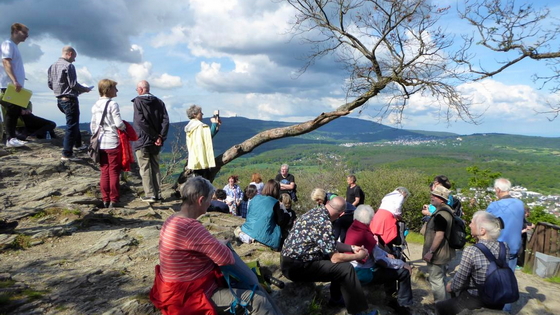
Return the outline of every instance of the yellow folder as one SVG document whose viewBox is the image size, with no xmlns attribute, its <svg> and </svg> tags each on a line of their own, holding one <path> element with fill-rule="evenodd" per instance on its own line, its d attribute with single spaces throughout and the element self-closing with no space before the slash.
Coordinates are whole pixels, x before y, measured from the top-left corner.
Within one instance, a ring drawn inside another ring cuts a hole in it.
<svg viewBox="0 0 560 315">
<path fill-rule="evenodd" d="M 12 84 L 8 84 L 7 88 L 2 97 L 3 101 L 20 106 L 27 109 L 33 91 L 23 88 L 19 91 L 21 92 L 16 92 L 16 87 Z"/>
</svg>

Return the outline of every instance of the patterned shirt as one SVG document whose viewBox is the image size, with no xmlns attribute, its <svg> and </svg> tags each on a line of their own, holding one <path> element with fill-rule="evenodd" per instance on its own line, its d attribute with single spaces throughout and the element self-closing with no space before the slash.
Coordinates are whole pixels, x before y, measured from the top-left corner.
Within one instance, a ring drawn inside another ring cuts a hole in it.
<svg viewBox="0 0 560 315">
<path fill-rule="evenodd" d="M 61 57 L 52 65 L 48 68 L 48 86 L 54 93 L 56 97 L 69 96 L 78 97 L 78 95 L 85 92 L 89 92 L 89 88 L 83 86 L 77 82 L 77 77 L 74 65 L 65 59 Z"/>
<path fill-rule="evenodd" d="M 183 282 L 195 280 L 206 275 L 214 269 L 216 265 L 220 266 L 233 264 L 235 260 L 231 250 L 225 245 L 221 243 L 208 232 L 201 223 L 194 219 L 173 215 L 167 219 L 161 229 L 159 245 L 159 253 L 161 273 L 162 277 L 165 282 Z M 215 283 L 207 288 L 206 292 L 210 297 L 219 284 Z"/>
<path fill-rule="evenodd" d="M 478 291 L 475 289 L 477 284 L 484 284 L 486 276 L 486 272 L 489 265 L 489 262 L 483 252 L 474 246 L 468 246 L 463 252 L 461 261 L 458 269 L 452 281 L 451 289 L 455 292 L 459 292 L 465 289 L 469 289 L 468 291 L 473 295 L 478 296 Z M 500 247 L 499 242 L 495 241 L 480 240 L 479 242 L 485 245 L 496 258 L 498 257 Z M 506 257 L 508 257 L 509 251 L 507 244 L 506 245 Z"/>
<path fill-rule="evenodd" d="M 117 103 L 106 97 L 101 97 L 94 105 L 92 108 L 92 113 L 90 125 L 91 134 L 94 134 L 99 126 L 101 129 L 98 135 L 100 142 L 100 149 L 113 149 L 118 147 L 120 143 L 119 137 L 117 129 L 123 130 L 126 128 L 124 123 L 120 116 L 120 111 L 119 106 Z M 101 118 L 106 105 L 108 101 L 109 101 L 105 118 L 101 123 Z"/>
<path fill-rule="evenodd" d="M 332 224 L 330 220 L 328 210 L 323 206 L 312 209 L 297 219 L 290 233 L 284 243 L 282 252 L 282 256 L 305 262 L 327 259 L 336 251 L 336 241 L 334 237 Z"/>
</svg>

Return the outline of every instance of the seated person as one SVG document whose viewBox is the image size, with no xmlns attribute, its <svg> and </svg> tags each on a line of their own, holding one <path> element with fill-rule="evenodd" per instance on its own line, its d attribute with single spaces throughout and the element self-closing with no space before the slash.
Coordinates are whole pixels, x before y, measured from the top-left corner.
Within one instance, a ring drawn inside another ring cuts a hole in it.
<svg viewBox="0 0 560 315">
<path fill-rule="evenodd" d="M 386 304 L 394 308 L 398 314 L 410 314 L 409 308 L 413 303 L 411 284 L 411 266 L 399 259 L 396 259 L 378 246 L 370 229 L 369 225 L 374 215 L 373 209 L 367 205 L 360 205 L 354 212 L 354 220 L 347 232 L 346 237 L 346 244 L 352 244 L 358 246 L 363 246 L 371 254 L 363 260 L 352 261 L 351 263 L 355 268 L 359 279 L 362 284 L 384 284 L 386 296 Z M 394 293 L 397 293 L 397 299 L 392 298 Z M 397 281 L 398 283 L 398 293 L 397 290 Z"/>
<path fill-rule="evenodd" d="M 222 189 L 217 189 L 214 194 L 209 209 L 208 207 L 208 212 L 214 212 L 229 213 L 229 208 L 225 201 L 226 197 L 227 197 L 226 192 Z"/>
<path fill-rule="evenodd" d="M 241 216 L 242 218 L 246 218 L 247 216 L 248 207 L 251 201 L 255 195 L 259 194 L 258 189 L 254 184 L 250 184 L 250 185 L 246 187 L 243 193 L 243 198 L 241 202 L 239 207 L 237 209 L 237 216 Z M 264 188 L 264 183 L 263 186 Z"/>
<path fill-rule="evenodd" d="M 56 127 L 56 123 L 52 121 L 36 116 L 32 112 L 32 105 L 31 101 L 26 109 L 22 108 L 21 115 L 17 121 L 16 130 L 16 136 L 19 140 L 23 140 L 44 139 L 46 138 L 46 134 L 48 131 L 51 138 L 56 138 L 56 135 L 54 131 Z M 2 107 L 2 111 L 5 111 L 4 107 Z"/>
<path fill-rule="evenodd" d="M 285 229 L 286 233 L 286 235 L 282 237 L 285 238 L 293 226 L 294 223 L 297 216 L 294 210 L 292 210 L 292 200 L 290 195 L 286 193 L 282 193 L 280 197 L 280 206 L 285 208 L 282 209 L 289 215 L 289 219 Z"/>
<path fill-rule="evenodd" d="M 346 201 L 341 197 L 336 197 L 325 204 L 310 210 L 297 219 L 286 241 L 281 253 L 281 269 L 284 276 L 294 282 L 330 282 L 330 304 L 339 305 L 345 305 L 349 314 L 377 314 L 377 311 L 367 312 L 369 306 L 354 268 L 349 262 L 355 260 L 362 260 L 368 256 L 367 248 L 348 245 L 335 241 L 332 229 L 332 222 L 342 214 L 346 207 Z"/>
<path fill-rule="evenodd" d="M 182 188 L 181 193 L 182 202 L 180 211 L 174 214 L 167 219 L 161 229 L 159 245 L 159 253 L 160 265 L 156 265 L 156 274 L 153 287 L 150 292 L 150 301 L 165 315 L 196 314 L 228 314 L 234 298 L 229 288 L 223 285 L 224 281 L 220 281 L 221 275 L 219 266 L 231 265 L 235 263 L 234 255 L 228 247 L 211 235 L 197 219 L 201 215 L 205 214 L 210 204 L 214 188 L 210 182 L 201 177 L 193 177 L 188 180 Z M 274 315 L 279 313 L 275 311 L 273 303 L 258 289 L 254 294 L 251 305 L 248 309 L 250 314 Z M 248 294 L 249 290 L 235 289 L 238 295 Z"/>
<path fill-rule="evenodd" d="M 280 250 L 283 242 L 282 234 L 282 230 L 286 228 L 289 218 L 288 214 L 282 210 L 279 203 L 280 185 L 276 180 L 270 179 L 265 185 L 260 195 L 256 195 L 249 204 L 246 221 L 240 228 L 239 238 L 244 242 L 248 243 L 256 241 L 270 247 L 275 250 Z"/>
<path fill-rule="evenodd" d="M 451 282 L 446 285 L 446 292 L 455 292 L 455 297 L 445 300 L 436 303 L 436 310 L 441 314 L 457 314 L 466 309 L 472 310 L 482 308 L 482 307 L 491 309 L 502 310 L 504 305 L 486 305 L 479 299 L 477 287 L 484 285 L 487 270 L 489 263 L 483 252 L 474 246 L 469 246 L 464 249 L 459 267 L 454 276 Z M 473 215 L 470 226 L 472 236 L 477 238 L 477 243 L 481 243 L 486 246 L 495 257 L 498 257 L 500 249 L 500 244 L 497 240 L 501 232 L 501 228 L 500 219 L 486 211 L 478 211 Z M 509 257 L 509 248 L 506 244 L 506 257 Z"/>
<path fill-rule="evenodd" d="M 382 200 L 379 208 L 370 224 L 370 228 L 372 232 L 376 237 L 376 241 L 390 249 L 392 248 L 392 244 L 397 238 L 398 234 L 397 221 L 401 220 L 402 216 L 402 205 L 410 194 L 408 190 L 404 187 L 399 187 L 385 196 Z"/>
</svg>

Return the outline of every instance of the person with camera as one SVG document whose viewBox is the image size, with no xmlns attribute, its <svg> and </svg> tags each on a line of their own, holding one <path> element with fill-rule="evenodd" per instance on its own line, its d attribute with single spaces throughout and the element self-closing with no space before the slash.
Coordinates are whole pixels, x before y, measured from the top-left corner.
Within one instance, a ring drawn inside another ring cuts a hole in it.
<svg viewBox="0 0 560 315">
<path fill-rule="evenodd" d="M 210 169 L 215 167 L 215 160 L 212 139 L 217 133 L 221 124 L 219 117 L 219 112 L 215 110 L 214 115 L 211 119 L 211 127 L 203 123 L 202 120 L 203 115 L 201 107 L 197 105 L 192 105 L 187 110 L 187 115 L 190 120 L 188 124 L 185 126 L 186 140 L 188 155 L 187 168 L 193 171 L 196 176 L 201 176 L 207 179 L 211 179 L 211 174 Z"/>
</svg>

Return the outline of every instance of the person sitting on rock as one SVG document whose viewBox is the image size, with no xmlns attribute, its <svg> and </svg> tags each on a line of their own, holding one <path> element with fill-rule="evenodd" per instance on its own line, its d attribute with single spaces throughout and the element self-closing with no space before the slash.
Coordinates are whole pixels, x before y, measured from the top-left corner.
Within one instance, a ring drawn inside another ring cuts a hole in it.
<svg viewBox="0 0 560 315">
<path fill-rule="evenodd" d="M 377 311 L 366 313 L 368 303 L 354 268 L 349 262 L 356 260 L 364 260 L 368 255 L 368 251 L 364 247 L 352 246 L 337 242 L 334 237 L 332 223 L 346 210 L 346 202 L 344 198 L 337 196 L 325 204 L 311 210 L 299 217 L 287 238 L 281 253 L 281 269 L 284 276 L 295 282 L 331 282 L 330 289 L 330 304 L 339 305 L 345 305 L 349 314 L 377 314 Z"/>
<path fill-rule="evenodd" d="M 396 310 L 398 314 L 411 314 L 409 307 L 413 305 L 413 300 L 411 284 L 411 277 L 412 267 L 408 264 L 399 259 L 389 254 L 378 246 L 373 234 L 369 228 L 369 224 L 374 216 L 374 212 L 371 206 L 367 205 L 359 205 L 354 212 L 354 221 L 347 231 L 345 243 L 360 246 L 364 246 L 370 254 L 367 258 L 350 262 L 355 268 L 359 279 L 362 284 L 384 284 L 386 297 L 386 304 L 390 306 Z M 397 300 L 393 297 L 397 292 Z"/>
<path fill-rule="evenodd" d="M 269 179 L 265 185 L 260 195 L 256 195 L 249 204 L 246 221 L 240 228 L 239 237 L 244 242 L 249 243 L 256 241 L 277 250 L 281 249 L 283 241 L 282 232 L 286 227 L 289 221 L 289 215 L 280 206 L 278 199 L 280 195 L 280 184 L 273 179 Z"/>
<path fill-rule="evenodd" d="M 227 197 L 227 196 L 226 192 L 222 189 L 217 189 L 214 194 L 209 209 L 208 207 L 208 212 L 214 212 L 229 213 L 229 208 L 225 201 Z"/>
<path fill-rule="evenodd" d="M 486 272 L 489 265 L 488 260 L 482 251 L 475 246 L 469 246 L 464 249 L 459 267 L 454 276 L 451 282 L 446 285 L 446 292 L 455 292 L 455 297 L 445 300 L 436 303 L 436 311 L 440 314 L 447 314 L 451 315 L 460 313 L 466 309 L 472 310 L 484 307 L 489 309 L 502 310 L 505 304 L 495 305 L 487 305 L 483 303 L 476 288 L 484 285 L 486 277 Z M 498 257 L 500 250 L 500 242 L 498 242 L 498 238 L 502 232 L 501 228 L 500 219 L 494 215 L 486 211 L 477 211 L 473 216 L 470 225 L 471 233 L 473 237 L 477 238 L 477 243 L 480 243 L 487 247 L 494 256 Z M 505 257 L 508 257 L 509 251 L 509 247 L 505 244 Z"/>
<path fill-rule="evenodd" d="M 182 188 L 181 195 L 182 201 L 180 211 L 172 215 L 166 220 L 161 229 L 159 245 L 159 256 L 160 264 L 156 266 L 154 284 L 150 292 L 150 301 L 165 315 L 194 314 L 204 314 L 209 315 L 229 313 L 234 296 L 228 287 L 223 285 L 219 266 L 231 265 L 235 263 L 235 258 L 232 251 L 222 242 L 211 235 L 197 219 L 206 212 L 210 204 L 214 188 L 209 181 L 201 177 L 193 177 L 188 180 Z M 253 295 L 251 305 L 248 309 L 250 314 L 261 315 L 275 315 L 279 313 L 273 303 L 260 290 L 256 290 Z M 253 291 L 250 290 L 235 289 L 238 296 L 246 296 Z"/>
</svg>

